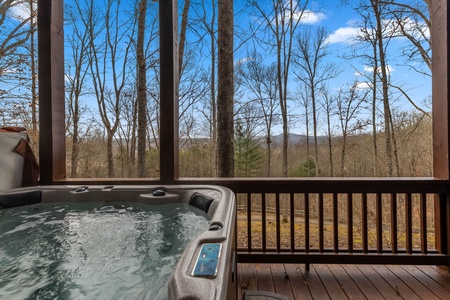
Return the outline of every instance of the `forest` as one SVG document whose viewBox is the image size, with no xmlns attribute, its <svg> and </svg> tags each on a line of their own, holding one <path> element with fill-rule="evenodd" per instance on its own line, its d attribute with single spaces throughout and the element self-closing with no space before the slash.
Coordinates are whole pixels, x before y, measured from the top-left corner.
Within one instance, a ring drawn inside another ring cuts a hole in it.
<svg viewBox="0 0 450 300">
<path fill-rule="evenodd" d="M 337 1 L 283 0 L 186 0 L 178 2 L 178 46 L 179 163 L 180 177 L 215 177 L 219 175 L 219 146 L 227 144 L 232 148 L 232 177 L 432 177 L 431 61 L 430 10 L 431 0 L 341 0 Z M 159 166 L 160 116 L 160 67 L 158 2 L 145 0 L 65 0 L 64 5 L 65 67 L 67 178 L 159 178 Z M 33 148 L 38 153 L 39 109 L 37 38 L 37 0 L 1 0 L 0 8 L 0 126 L 23 126 L 28 130 Z M 225 141 L 219 139 L 219 121 L 223 108 L 220 78 L 223 73 L 218 58 L 226 47 L 232 47 L 232 64 L 226 72 L 233 85 L 226 91 L 232 95 L 233 138 Z M 221 46 L 218 31 L 230 19 L 234 22 L 231 43 Z M 219 5 L 232 5 L 232 9 L 220 12 Z"/>
</svg>

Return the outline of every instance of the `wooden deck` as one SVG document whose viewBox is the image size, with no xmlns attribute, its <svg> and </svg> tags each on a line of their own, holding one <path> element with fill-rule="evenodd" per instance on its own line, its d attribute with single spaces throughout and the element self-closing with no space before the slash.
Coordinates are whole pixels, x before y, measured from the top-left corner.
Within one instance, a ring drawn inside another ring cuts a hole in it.
<svg viewBox="0 0 450 300">
<path fill-rule="evenodd" d="M 238 268 L 238 294 L 241 300 L 243 293 L 247 290 L 258 290 L 278 293 L 286 296 L 289 300 L 300 299 L 405 299 L 409 300 L 416 299 L 450 299 L 450 273 L 434 266 L 364 265 L 324 265 L 318 264 L 310 265 L 310 270 L 306 271 L 304 265 L 290 264 L 249 264 L 239 263 Z"/>
</svg>

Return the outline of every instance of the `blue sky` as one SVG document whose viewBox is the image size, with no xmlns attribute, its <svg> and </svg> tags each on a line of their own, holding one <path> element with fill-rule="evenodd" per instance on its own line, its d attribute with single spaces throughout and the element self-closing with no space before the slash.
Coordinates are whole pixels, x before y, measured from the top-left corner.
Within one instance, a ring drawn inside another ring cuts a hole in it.
<svg viewBox="0 0 450 300">
<path fill-rule="evenodd" d="M 361 60 L 354 60 L 342 59 L 342 56 L 350 53 L 351 48 L 355 43 L 351 41 L 358 33 L 357 25 L 360 19 L 358 15 L 351 6 L 340 6 L 338 1 L 322 1 L 316 2 L 310 1 L 307 13 L 303 13 L 303 25 L 314 27 L 319 26 L 325 26 L 329 34 L 329 48 L 331 52 L 329 59 L 339 64 L 342 71 L 338 78 L 329 81 L 329 89 L 336 90 L 355 80 L 359 80 L 361 88 L 367 87 L 363 75 L 369 76 L 374 71 Z M 405 39 L 398 39 L 393 41 L 388 54 L 388 68 L 391 75 L 392 82 L 403 87 L 420 107 L 425 99 L 431 95 L 431 78 L 419 74 L 406 67 L 402 66 L 402 59 L 398 54 L 403 47 L 408 43 Z M 252 20 L 252 16 L 241 14 L 237 14 L 235 20 L 236 26 L 243 26 Z M 393 105 L 398 107 L 402 106 L 402 109 L 411 109 L 412 107 L 405 99 L 400 97 L 394 101 Z M 235 53 L 235 61 L 245 60 L 247 54 L 245 49 L 241 49 Z M 235 13 L 239 12 L 239 7 L 244 4 L 247 0 L 235 0 Z M 13 15 L 18 16 L 25 14 L 22 8 L 14 8 Z M 258 4 L 270 6 L 272 2 L 271 0 L 259 1 Z M 179 1 L 179 6 L 182 7 L 184 1 Z M 296 87 L 292 86 L 291 90 L 295 91 Z M 70 4 L 74 0 L 65 2 Z M 206 1 L 208 6 L 210 1 Z"/>
<path fill-rule="evenodd" d="M 342 2 L 338 0 L 330 1 L 319 1 L 320 2 L 310 1 L 309 12 L 303 15 L 304 20 L 303 23 L 313 27 L 316 26 L 325 26 L 330 33 L 329 39 L 330 45 L 330 49 L 337 55 L 341 55 L 349 51 L 353 39 L 358 32 L 357 24 L 360 18 L 351 6 L 343 6 L 338 3 Z M 392 76 L 406 81 L 412 83 L 415 81 L 420 82 L 421 91 L 416 92 L 423 96 L 429 94 L 431 81 L 426 78 L 399 66 L 395 63 L 399 58 L 393 56 L 389 63 Z M 368 67 L 353 60 L 351 68 L 347 68 L 348 74 L 353 67 L 353 75 L 358 72 L 363 73 L 368 71 Z M 11 9 L 11 15 L 19 18 L 28 14 L 28 9 L 22 6 L 18 6 Z M 407 41 L 395 41 L 397 49 L 401 49 Z M 235 6 L 237 9 L 247 0 L 235 0 Z M 244 53 L 237 51 L 235 60 L 243 59 Z M 251 17 L 240 15 L 236 21 L 239 26 L 240 19 L 244 20 Z M 184 1 L 179 0 L 179 6 L 183 5 Z M 272 0 L 266 0 L 269 6 Z M 341 59 L 340 63 L 343 63 Z"/>
<path fill-rule="evenodd" d="M 328 59 L 340 65 L 341 73 L 337 78 L 328 81 L 329 90 L 336 91 L 356 80 L 360 89 L 368 89 L 369 85 L 366 79 L 373 74 L 373 68 L 361 59 L 342 58 L 350 55 L 353 48 L 358 47 L 360 55 L 363 47 L 354 40 L 359 32 L 358 25 L 361 24 L 362 19 L 352 7 L 339 5 L 341 1 L 324 1 L 316 2 L 310 1 L 306 11 L 303 15 L 302 25 L 313 27 L 325 27 L 328 33 L 329 53 Z M 431 96 L 431 77 L 420 74 L 405 66 L 405 60 L 400 54 L 402 50 L 410 44 L 405 38 L 396 38 L 391 41 L 387 51 L 387 70 L 390 75 L 391 83 L 405 90 L 416 105 L 427 111 L 432 108 L 426 106 L 426 99 Z M 398 93 L 390 98 L 392 108 L 402 110 L 414 110 L 413 106 L 403 97 Z M 238 27 L 252 21 L 256 17 L 243 14 L 236 17 L 235 23 Z M 235 54 L 235 62 L 244 62 L 248 59 L 246 50 L 240 48 Z M 293 124 L 291 128 L 292 132 L 302 133 L 303 129 L 301 124 Z M 273 1 L 257 2 L 266 9 L 270 9 Z M 237 0 L 235 4 L 235 11 L 239 11 L 239 6 L 244 4 L 245 0 Z M 292 78 L 290 90 L 295 92 L 296 81 Z M 266 56 L 266 62 L 275 62 L 275 56 Z M 294 108 L 294 113 L 301 113 L 301 108 Z M 290 103 L 291 108 L 296 104 Z"/>
</svg>

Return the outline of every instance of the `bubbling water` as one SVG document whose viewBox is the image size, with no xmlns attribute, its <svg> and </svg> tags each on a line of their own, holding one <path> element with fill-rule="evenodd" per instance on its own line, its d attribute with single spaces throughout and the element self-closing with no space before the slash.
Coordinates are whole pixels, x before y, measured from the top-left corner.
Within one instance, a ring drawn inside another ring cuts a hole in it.
<svg viewBox="0 0 450 300">
<path fill-rule="evenodd" d="M 167 282 L 186 246 L 190 241 L 209 227 L 209 216 L 197 208 L 184 204 L 148 205 L 136 203 L 103 205 L 99 203 L 61 203 L 57 204 L 40 204 L 4 210 L 0 210 L 0 299 L 148 299 L 167 299 Z"/>
</svg>

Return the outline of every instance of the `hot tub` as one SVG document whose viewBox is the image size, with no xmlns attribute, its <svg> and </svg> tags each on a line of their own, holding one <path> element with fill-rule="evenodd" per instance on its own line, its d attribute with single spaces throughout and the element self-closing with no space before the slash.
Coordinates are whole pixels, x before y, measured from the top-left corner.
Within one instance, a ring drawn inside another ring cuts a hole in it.
<svg viewBox="0 0 450 300">
<path fill-rule="evenodd" d="M 184 205 L 203 212 L 209 220 L 198 224 L 206 224 L 205 228 L 186 245 L 173 268 L 165 286 L 166 291 L 156 298 L 152 295 L 152 300 L 162 298 L 173 299 L 237 299 L 236 281 L 235 238 L 235 201 L 234 194 L 228 189 L 216 186 L 44 186 L 42 187 L 16 189 L 0 193 L 0 214 L 23 208 L 46 207 L 41 205 L 52 205 L 58 210 L 65 210 L 58 205 L 65 203 L 86 204 L 95 204 L 95 211 L 103 213 L 113 212 L 119 214 L 133 210 L 132 205 L 149 205 L 158 209 L 162 207 L 169 207 L 169 216 L 165 219 L 176 218 L 175 213 L 171 212 L 171 205 Z M 19 225 L 6 224 L 7 230 L 0 231 L 0 237 L 6 235 L 12 236 L 16 231 L 26 228 L 30 230 L 34 225 L 25 220 Z M 134 299 L 145 299 L 150 296 L 144 292 L 137 295 L 130 295 Z M 78 292 L 86 299 L 99 298 L 84 291 Z M 92 280 L 103 271 L 98 270 L 98 274 L 88 274 L 87 280 Z M 71 263 L 70 258 L 61 257 L 67 263 Z M 164 232 L 171 233 L 172 228 L 165 228 Z M 164 263 L 158 261 L 160 269 Z M 3 258 L 0 252 L 0 266 Z M 185 230 L 174 228 L 176 232 Z M 100 237 L 103 232 L 95 232 Z M 86 264 L 87 259 L 83 258 L 82 262 Z M 57 222 L 50 219 L 47 223 Z M 111 298 L 105 294 L 104 299 Z M 111 247 L 116 247 L 113 241 Z M 118 229 L 122 226 L 117 223 Z M 60 241 L 63 245 L 66 241 Z"/>
</svg>

